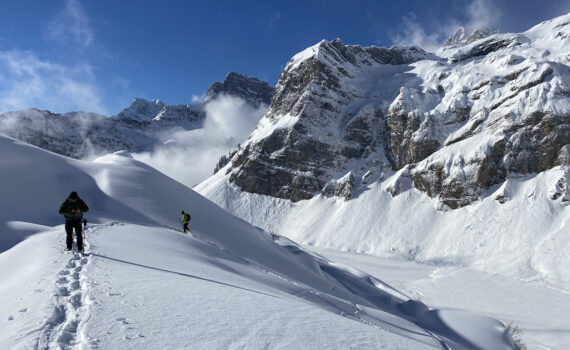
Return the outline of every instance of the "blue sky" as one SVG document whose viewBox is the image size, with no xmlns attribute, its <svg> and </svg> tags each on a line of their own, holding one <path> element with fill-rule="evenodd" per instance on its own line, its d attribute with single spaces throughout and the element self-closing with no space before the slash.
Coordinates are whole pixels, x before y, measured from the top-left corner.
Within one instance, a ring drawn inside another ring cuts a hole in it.
<svg viewBox="0 0 570 350">
<path fill-rule="evenodd" d="M 370 1 L 362 0 L 340 1 L 185 1 L 54 0 L 3 0 L 0 6 L 0 112 L 34 107 L 59 112 L 82 110 L 114 115 L 129 104 L 134 97 L 159 98 L 168 104 L 191 103 L 192 99 L 203 95 L 213 81 L 222 81 L 228 72 L 233 71 L 257 77 L 274 85 L 288 60 L 296 53 L 323 39 L 331 40 L 338 37 L 348 44 L 387 46 L 395 44 L 417 44 L 428 49 L 436 47 L 460 25 L 473 27 L 490 26 L 504 32 L 521 32 L 540 22 L 570 12 L 570 0 L 549 1 L 523 0 L 430 0 Z"/>
</svg>

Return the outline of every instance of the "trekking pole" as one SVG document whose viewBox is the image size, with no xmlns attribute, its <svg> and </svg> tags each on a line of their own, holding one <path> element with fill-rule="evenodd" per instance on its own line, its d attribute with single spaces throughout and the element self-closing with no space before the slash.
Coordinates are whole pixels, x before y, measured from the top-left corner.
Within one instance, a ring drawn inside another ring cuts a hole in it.
<svg viewBox="0 0 570 350">
<path fill-rule="evenodd" d="M 85 219 L 83 219 L 82 223 L 83 223 L 82 237 L 83 239 L 84 245 L 85 247 L 86 238 L 85 233 L 87 224 L 87 220 Z"/>
</svg>

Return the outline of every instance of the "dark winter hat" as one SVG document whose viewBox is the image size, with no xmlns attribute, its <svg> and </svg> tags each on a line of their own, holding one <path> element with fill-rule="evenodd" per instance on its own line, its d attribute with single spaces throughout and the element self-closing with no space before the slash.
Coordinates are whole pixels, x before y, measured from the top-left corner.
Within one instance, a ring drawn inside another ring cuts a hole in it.
<svg viewBox="0 0 570 350">
<path fill-rule="evenodd" d="M 69 198 L 72 199 L 78 199 L 79 197 L 77 193 L 77 192 L 74 191 L 70 193 Z"/>
</svg>

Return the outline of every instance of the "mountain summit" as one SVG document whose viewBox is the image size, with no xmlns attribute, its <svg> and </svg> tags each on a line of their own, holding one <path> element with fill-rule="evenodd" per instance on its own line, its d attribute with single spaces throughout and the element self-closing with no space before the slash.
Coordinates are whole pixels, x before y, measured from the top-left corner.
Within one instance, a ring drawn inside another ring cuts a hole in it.
<svg viewBox="0 0 570 350">
<path fill-rule="evenodd" d="M 250 104 L 257 107 L 262 104 L 269 105 L 273 96 L 273 88 L 269 86 L 269 84 L 254 77 L 250 77 L 233 72 L 229 72 L 226 76 L 223 82 L 216 82 L 211 85 L 207 93 L 207 97 L 209 100 L 214 99 L 221 95 L 229 95 L 241 98 Z"/>
<path fill-rule="evenodd" d="M 465 45 L 477 40 L 485 38 L 493 34 L 497 34 L 499 31 L 494 31 L 490 28 L 486 27 L 477 29 L 470 33 L 465 27 L 459 27 L 453 35 L 446 40 L 445 45 Z"/>
<path fill-rule="evenodd" d="M 154 118 L 166 104 L 158 99 L 154 99 L 151 101 L 141 98 L 135 98 L 129 107 L 121 111 L 116 117 L 119 119 L 129 119 L 141 121 L 150 120 Z"/>
</svg>

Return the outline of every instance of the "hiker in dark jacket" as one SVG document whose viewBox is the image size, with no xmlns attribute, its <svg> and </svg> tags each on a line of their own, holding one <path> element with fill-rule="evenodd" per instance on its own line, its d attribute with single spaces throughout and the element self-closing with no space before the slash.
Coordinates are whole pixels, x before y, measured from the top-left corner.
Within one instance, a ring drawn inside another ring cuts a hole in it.
<svg viewBox="0 0 570 350">
<path fill-rule="evenodd" d="M 83 250 L 82 221 L 83 213 L 88 211 L 89 209 L 83 200 L 79 198 L 78 194 L 74 190 L 69 196 L 60 206 L 59 213 L 64 215 L 65 219 L 66 241 L 68 251 L 72 249 L 73 241 L 73 230 L 75 229 L 77 240 L 77 245 L 78 251 L 82 252 Z"/>
</svg>

